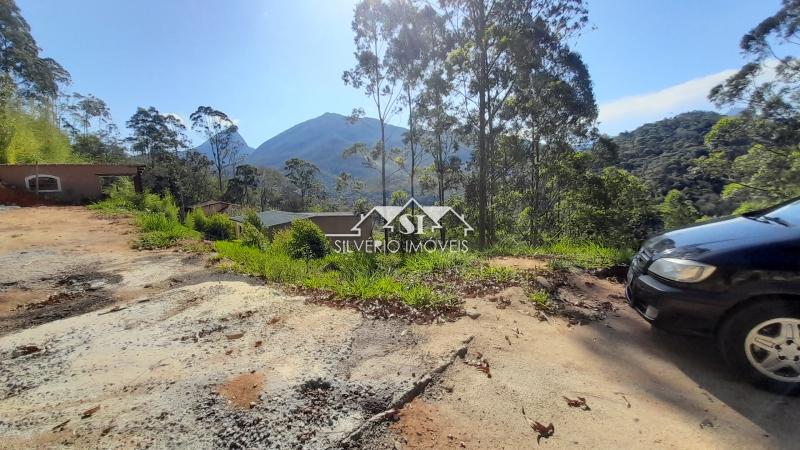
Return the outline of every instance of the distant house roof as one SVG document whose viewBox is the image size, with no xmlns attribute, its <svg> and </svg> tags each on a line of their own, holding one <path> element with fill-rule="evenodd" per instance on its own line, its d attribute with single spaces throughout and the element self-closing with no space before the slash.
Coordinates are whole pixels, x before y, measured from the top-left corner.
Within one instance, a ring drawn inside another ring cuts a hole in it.
<svg viewBox="0 0 800 450">
<path fill-rule="evenodd" d="M 192 204 L 192 208 L 198 208 L 217 204 L 221 204 L 237 206 L 239 206 L 228 202 L 227 202 L 219 200 L 210 200 L 203 202 L 193 205 Z"/>
<path fill-rule="evenodd" d="M 290 223 L 296 220 L 317 217 L 346 216 L 352 217 L 356 214 L 345 212 L 290 212 L 275 210 L 270 210 L 257 213 L 264 227 L 270 227 L 282 224 Z M 245 220 L 243 216 L 236 216 L 231 219 L 238 222 L 244 222 Z"/>
</svg>

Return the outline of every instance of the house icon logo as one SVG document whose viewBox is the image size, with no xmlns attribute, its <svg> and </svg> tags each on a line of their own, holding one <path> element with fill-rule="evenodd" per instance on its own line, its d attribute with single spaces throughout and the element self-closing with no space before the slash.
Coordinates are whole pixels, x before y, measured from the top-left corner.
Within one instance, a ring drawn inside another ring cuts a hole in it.
<svg viewBox="0 0 800 450">
<path fill-rule="evenodd" d="M 339 234 L 327 234 L 328 237 L 349 238 L 361 238 L 361 225 L 368 218 L 376 214 L 382 218 L 384 223 L 380 229 L 392 232 L 396 230 L 405 235 L 416 234 L 420 235 L 430 231 L 442 229 L 441 220 L 449 214 L 453 214 L 463 225 L 464 236 L 474 230 L 462 215 L 449 206 L 423 206 L 412 197 L 402 206 L 375 206 L 367 213 L 361 215 L 360 219 L 351 229 L 351 233 Z"/>
</svg>

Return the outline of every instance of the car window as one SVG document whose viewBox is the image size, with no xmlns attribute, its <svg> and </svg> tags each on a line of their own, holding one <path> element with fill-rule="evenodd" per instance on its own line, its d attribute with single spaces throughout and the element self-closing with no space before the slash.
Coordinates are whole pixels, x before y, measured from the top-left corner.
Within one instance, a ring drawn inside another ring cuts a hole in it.
<svg viewBox="0 0 800 450">
<path fill-rule="evenodd" d="M 764 214 L 762 217 L 769 220 L 773 220 L 777 219 L 779 221 L 792 226 L 800 225 L 800 200 L 796 200 L 796 201 L 780 207 Z"/>
</svg>

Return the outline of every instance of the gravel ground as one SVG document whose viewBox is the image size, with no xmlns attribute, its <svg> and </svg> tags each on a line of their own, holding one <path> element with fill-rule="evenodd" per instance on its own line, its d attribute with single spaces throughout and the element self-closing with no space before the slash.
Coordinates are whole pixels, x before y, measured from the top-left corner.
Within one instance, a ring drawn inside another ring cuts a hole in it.
<svg viewBox="0 0 800 450">
<path fill-rule="evenodd" d="M 0 291 L 0 448 L 517 448 L 538 446 L 601 448 L 796 448 L 799 413 L 793 400 L 759 391 L 745 384 L 727 371 L 708 342 L 656 333 L 624 305 L 621 285 L 576 271 L 542 282 L 558 301 L 557 311 L 544 313 L 533 306 L 521 286 L 465 301 L 466 317 L 430 325 L 367 318 L 355 309 L 333 308 L 264 285 L 258 280 L 223 274 L 209 267 L 204 258 L 173 251 L 134 251 L 127 245 L 132 229 L 125 221 L 100 219 L 81 208 L 26 208 L 3 212 L 0 227 Z M 543 262 L 508 257 L 491 263 L 538 271 Z M 541 432 L 534 430 L 528 420 L 541 422 Z"/>
</svg>

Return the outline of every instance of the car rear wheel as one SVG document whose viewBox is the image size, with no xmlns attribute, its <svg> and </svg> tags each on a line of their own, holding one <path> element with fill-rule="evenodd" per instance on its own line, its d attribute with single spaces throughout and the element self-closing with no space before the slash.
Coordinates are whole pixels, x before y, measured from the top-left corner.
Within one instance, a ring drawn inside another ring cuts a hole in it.
<svg viewBox="0 0 800 450">
<path fill-rule="evenodd" d="M 753 304 L 734 313 L 721 327 L 719 335 L 720 346 L 727 362 L 741 373 L 745 378 L 758 385 L 777 392 L 786 393 L 800 391 L 800 309 L 795 305 L 783 300 L 765 300 Z"/>
</svg>

